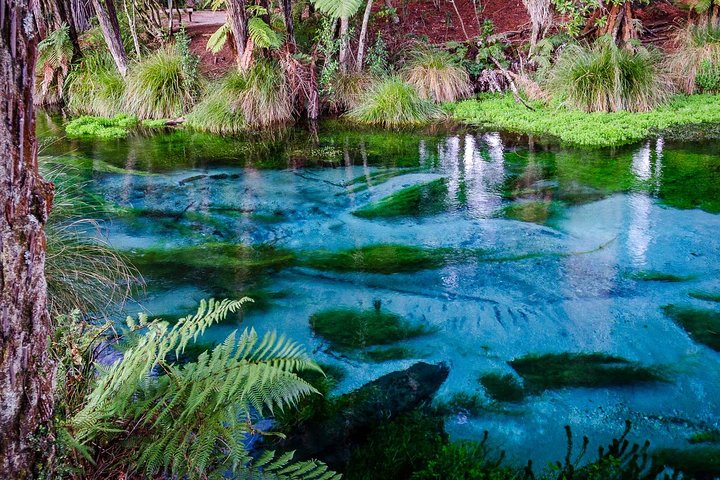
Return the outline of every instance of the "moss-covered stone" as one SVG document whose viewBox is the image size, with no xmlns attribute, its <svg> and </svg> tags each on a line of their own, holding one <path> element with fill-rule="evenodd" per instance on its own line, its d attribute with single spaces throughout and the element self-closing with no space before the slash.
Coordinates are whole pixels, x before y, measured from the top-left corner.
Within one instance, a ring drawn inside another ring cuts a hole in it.
<svg viewBox="0 0 720 480">
<path fill-rule="evenodd" d="M 437 214 L 447 210 L 449 205 L 447 181 L 443 178 L 426 183 L 407 187 L 380 200 L 369 204 L 353 212 L 355 216 L 369 219 L 380 218 L 409 217 L 413 216 L 417 217 Z"/>
<path fill-rule="evenodd" d="M 506 402 L 519 402 L 523 400 L 525 396 L 524 389 L 518 380 L 511 374 L 506 374 L 488 373 L 480 377 L 480 382 L 485 389 L 488 396 L 497 401 Z"/>
<path fill-rule="evenodd" d="M 528 355 L 507 363 L 523 378 L 526 389 L 531 392 L 539 392 L 550 389 L 557 389 L 567 387 L 602 387 L 631 385 L 641 383 L 664 381 L 663 377 L 658 370 L 633 363 L 623 358 L 597 353 L 562 353 L 556 354 Z"/>
<path fill-rule="evenodd" d="M 688 333 L 693 340 L 708 346 L 714 350 L 720 351 L 720 312 L 713 310 L 674 305 L 667 305 L 663 307 L 664 313 L 671 318 Z"/>
<path fill-rule="evenodd" d="M 339 251 L 312 251 L 304 254 L 301 263 L 306 266 L 320 270 L 326 270 L 343 272 L 352 271 L 387 274 L 403 272 L 414 272 L 427 269 L 435 269 L 443 266 L 450 251 L 446 249 L 428 249 L 419 247 L 400 245 L 387 244 L 383 245 L 374 245 Z"/>
<path fill-rule="evenodd" d="M 320 311 L 312 315 L 309 321 L 311 328 L 319 335 L 328 340 L 332 347 L 337 350 L 351 350 L 363 348 L 368 346 L 389 344 L 428 333 L 428 329 L 421 325 L 413 325 L 399 315 L 377 309 L 363 310 L 347 308 Z"/>
</svg>

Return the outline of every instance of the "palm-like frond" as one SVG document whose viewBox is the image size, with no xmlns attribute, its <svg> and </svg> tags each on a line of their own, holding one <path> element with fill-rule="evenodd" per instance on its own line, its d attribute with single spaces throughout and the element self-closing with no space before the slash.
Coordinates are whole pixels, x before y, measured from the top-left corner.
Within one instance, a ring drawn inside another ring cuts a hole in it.
<svg viewBox="0 0 720 480">
<path fill-rule="evenodd" d="M 335 18 L 350 17 L 354 15 L 360 8 L 363 4 L 363 0 L 313 0 L 315 7 L 323 13 Z"/>
<path fill-rule="evenodd" d="M 210 36 L 206 45 L 206 49 L 212 53 L 216 54 L 220 52 L 226 43 L 230 32 L 230 27 L 227 22 L 220 27 Z"/>
<path fill-rule="evenodd" d="M 248 31 L 249 37 L 258 48 L 279 48 L 282 44 L 283 40 L 283 36 L 277 32 L 273 30 L 271 26 L 266 23 L 262 18 L 256 16 L 249 19 L 248 24 Z"/>
</svg>

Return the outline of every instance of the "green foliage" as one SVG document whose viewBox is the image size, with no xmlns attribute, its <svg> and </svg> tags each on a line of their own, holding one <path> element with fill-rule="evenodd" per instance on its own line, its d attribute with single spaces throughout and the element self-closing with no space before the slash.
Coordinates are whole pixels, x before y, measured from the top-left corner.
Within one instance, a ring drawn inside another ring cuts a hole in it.
<svg viewBox="0 0 720 480">
<path fill-rule="evenodd" d="M 371 84 L 372 78 L 364 72 L 337 72 L 330 81 L 329 86 L 328 93 L 330 93 L 330 99 L 335 110 L 346 110 L 356 107 Z"/>
<path fill-rule="evenodd" d="M 579 109 L 589 112 L 615 112 L 619 111 L 646 112 L 665 102 L 667 98 L 668 86 L 661 74 L 657 55 L 642 47 L 631 50 L 618 47 L 609 37 L 602 37 L 591 48 L 573 44 L 565 48 L 553 68 L 547 87 L 553 96 Z"/>
<path fill-rule="evenodd" d="M 519 402 L 524 399 L 525 393 L 522 386 L 518 381 L 516 377 L 511 374 L 505 374 L 489 373 L 481 376 L 480 381 L 489 396 L 497 401 L 508 402 Z"/>
<path fill-rule="evenodd" d="M 702 300 L 713 302 L 720 302 L 720 293 L 716 293 L 704 291 L 693 291 L 688 293 L 690 297 Z"/>
<path fill-rule="evenodd" d="M 625 277 L 633 280 L 642 281 L 671 282 L 681 282 L 690 280 L 695 277 L 689 276 L 680 276 L 657 271 L 637 271 L 625 274 Z"/>
<path fill-rule="evenodd" d="M 468 74 L 461 66 L 456 64 L 452 56 L 445 51 L 434 48 L 424 48 L 415 50 L 403 69 L 403 76 L 407 82 L 415 88 L 421 97 L 438 102 L 452 102 L 469 96 L 472 92 L 472 87 Z"/>
<path fill-rule="evenodd" d="M 210 36 L 206 45 L 206 49 L 215 55 L 219 53 L 225 45 L 228 37 L 231 33 L 231 26 L 227 23 L 225 23 L 221 26 Z"/>
<path fill-rule="evenodd" d="M 151 478 L 163 473 L 182 478 L 223 478 L 227 472 L 242 473 L 248 478 L 304 478 L 323 475 L 328 467 L 316 462 L 290 463 L 292 452 L 275 458 L 274 452 L 266 452 L 256 460 L 252 460 L 243 443 L 246 434 L 252 431 L 252 415 L 291 407 L 303 398 L 318 391 L 297 374 L 305 370 L 321 370 L 306 355 L 300 346 L 271 332 L 260 338 L 254 330 L 246 330 L 239 336 L 234 332 L 221 344 L 198 356 L 197 361 L 178 366 L 166 360 L 171 354 L 175 359 L 210 326 L 241 307 L 245 300 L 214 302 L 201 302 L 196 314 L 181 319 L 172 327 L 160 320 L 151 320 L 141 314 L 137 320 L 129 317 L 123 335 L 126 349 L 122 358 L 95 378 L 81 408 L 69 416 L 66 430 L 78 445 L 93 453 L 95 446 L 103 445 L 103 455 L 108 455 L 108 448 L 114 451 L 108 458 L 128 462 L 137 473 Z M 158 376 L 151 373 L 157 368 L 165 374 Z M 329 472 L 326 478 L 339 478 Z"/>
<path fill-rule="evenodd" d="M 505 52 L 509 45 L 505 43 L 501 35 L 495 35 L 493 22 L 486 18 L 481 25 L 480 35 L 471 41 L 465 42 L 451 41 L 446 43 L 445 46 L 448 52 L 460 66 L 472 76 L 477 77 L 484 69 L 495 69 L 496 66 L 492 59 L 496 60 L 507 67 L 507 61 Z"/>
<path fill-rule="evenodd" d="M 188 59 L 189 53 L 183 54 L 183 49 L 166 47 L 146 56 L 131 68 L 126 80 L 125 101 L 125 109 L 141 119 L 176 118 L 187 112 L 194 102 L 194 98 L 199 89 L 199 80 L 192 64 Z M 185 45 L 182 41 L 177 45 Z"/>
<path fill-rule="evenodd" d="M 452 115 L 455 119 L 487 128 L 508 130 L 531 134 L 548 135 L 558 138 L 564 144 L 592 147 L 605 147 L 625 145 L 637 142 L 653 134 L 658 133 L 673 126 L 720 122 L 720 96 L 700 95 L 674 97 L 670 103 L 647 113 L 614 112 L 610 113 L 587 113 L 558 106 L 547 106 L 540 102 L 529 102 L 535 110 L 530 110 L 515 101 L 511 96 L 487 95 L 478 100 L 469 100 L 457 103 L 452 111 Z"/>
<path fill-rule="evenodd" d="M 350 271 L 357 271 L 371 273 L 389 274 L 403 272 L 413 272 L 422 270 L 439 268 L 445 263 L 447 252 L 402 245 L 384 244 L 361 247 L 342 251 L 313 251 L 305 253 L 300 263 L 313 269 L 345 272 Z"/>
<path fill-rule="evenodd" d="M 248 21 L 248 36 L 258 48 L 268 48 L 272 49 L 279 48 L 282 44 L 284 40 L 283 36 L 279 33 L 273 30 L 271 26 L 266 23 L 261 17 L 253 16 Z"/>
<path fill-rule="evenodd" d="M 378 31 L 374 42 L 368 49 L 365 63 L 370 74 L 376 77 L 382 77 L 388 75 L 392 68 L 390 64 L 388 50 L 381 32 Z"/>
<path fill-rule="evenodd" d="M 442 178 L 426 183 L 407 187 L 380 200 L 369 204 L 353 212 L 355 216 L 368 219 L 379 218 L 388 218 L 412 216 L 423 216 L 434 215 L 446 211 L 448 207 L 448 188 L 446 179 Z"/>
<path fill-rule="evenodd" d="M 378 125 L 388 128 L 395 128 L 405 126 L 416 126 L 426 124 L 441 117 L 442 111 L 430 101 L 420 97 L 415 88 L 396 76 L 392 76 L 377 81 L 363 97 L 358 105 L 346 114 L 347 118 L 359 123 Z"/>
<path fill-rule="evenodd" d="M 528 355 L 507 363 L 523 378 L 525 387 L 529 392 L 540 392 L 544 390 L 571 387 L 601 387 L 631 385 L 640 383 L 664 381 L 663 377 L 657 370 L 635 364 L 623 358 L 597 353 L 563 353 L 557 354 Z"/>
<path fill-rule="evenodd" d="M 714 310 L 673 305 L 667 305 L 663 307 L 663 312 L 687 332 L 694 341 L 704 344 L 714 350 L 720 351 L 720 313 Z"/>
<path fill-rule="evenodd" d="M 312 315 L 309 321 L 313 331 L 330 342 L 332 348 L 341 351 L 360 349 L 368 346 L 388 344 L 425 334 L 429 331 L 423 326 L 415 326 L 396 314 L 382 311 L 378 309 L 362 310 L 347 308 L 337 309 L 323 310 Z"/>
<path fill-rule="evenodd" d="M 67 108 L 74 115 L 92 115 L 109 117 L 119 114 L 123 109 L 123 99 L 125 87 L 125 83 L 117 71 L 112 58 L 106 50 L 101 49 L 91 50 L 85 51 L 79 64 L 72 69 L 67 79 Z"/>
<path fill-rule="evenodd" d="M 81 116 L 72 120 L 64 126 L 68 137 L 92 137 L 104 139 L 114 139 L 126 137 L 130 129 L 136 126 L 138 122 L 136 117 L 125 114 L 119 114 L 111 118 L 91 116 Z"/>
<path fill-rule="evenodd" d="M 568 34 L 574 37 L 579 36 L 583 28 L 586 24 L 586 18 L 595 11 L 601 4 L 596 0 L 551 0 L 555 10 L 563 16 L 563 20 L 561 26 Z"/>
</svg>

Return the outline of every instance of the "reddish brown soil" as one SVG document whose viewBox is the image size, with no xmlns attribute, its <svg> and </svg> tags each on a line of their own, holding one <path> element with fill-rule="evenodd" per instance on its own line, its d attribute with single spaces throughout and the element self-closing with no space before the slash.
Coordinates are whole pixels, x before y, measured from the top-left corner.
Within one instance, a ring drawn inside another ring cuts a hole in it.
<svg viewBox="0 0 720 480">
<path fill-rule="evenodd" d="M 373 10 L 375 14 L 371 23 L 371 38 L 379 31 L 390 48 L 399 48 L 408 41 L 418 40 L 440 45 L 451 40 L 463 41 L 476 36 L 480 33 L 480 25 L 486 20 L 492 20 L 496 33 L 510 33 L 513 40 L 520 41 L 527 36 L 529 29 L 529 18 L 521 0 L 490 0 L 480 1 L 481 9 L 476 15 L 472 0 L 392 0 L 402 21 L 395 25 L 388 15 L 377 15 L 385 6 L 384 0 L 375 0 Z M 193 14 L 193 23 L 186 23 L 187 30 L 192 39 L 191 50 L 201 57 L 201 69 L 209 78 L 215 78 L 233 68 L 233 56 L 227 44 L 216 56 L 206 50 L 207 39 L 225 22 L 224 12 L 201 11 Z M 641 36 L 643 42 L 655 44 L 664 48 L 672 48 L 673 27 L 684 23 L 687 13 L 672 4 L 667 0 L 634 11 L 637 19 L 641 20 L 644 30 Z"/>
</svg>

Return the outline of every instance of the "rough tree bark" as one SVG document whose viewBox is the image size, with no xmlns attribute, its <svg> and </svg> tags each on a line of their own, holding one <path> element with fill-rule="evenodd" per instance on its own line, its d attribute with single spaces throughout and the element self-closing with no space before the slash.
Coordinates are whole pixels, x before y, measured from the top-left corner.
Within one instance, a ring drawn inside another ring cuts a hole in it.
<svg viewBox="0 0 720 480">
<path fill-rule="evenodd" d="M 91 0 L 95 9 L 97 18 L 105 40 L 118 70 L 121 76 L 125 77 L 128 69 L 128 62 L 126 53 L 122 42 L 118 19 L 115 7 L 113 0 Z"/>
<path fill-rule="evenodd" d="M 347 73 L 349 60 L 349 18 L 346 16 L 342 16 L 340 20 L 339 41 L 340 39 L 339 54 L 339 60 L 340 70 Z"/>
<path fill-rule="evenodd" d="M 369 20 L 371 13 L 373 4 L 373 0 L 368 0 L 366 6 L 362 22 L 361 30 L 358 43 L 358 47 L 356 61 L 356 67 L 357 71 L 361 71 L 363 67 L 365 47 L 367 36 L 368 26 Z"/>
<path fill-rule="evenodd" d="M 32 98 L 38 35 L 33 18 L 32 0 L 0 0 L 0 209 L 0 258 L 2 262 L 0 273 L 0 478 L 22 480 L 35 477 L 39 468 L 52 460 L 52 444 L 47 428 L 53 407 L 54 365 L 47 352 L 51 330 L 51 324 L 47 308 L 46 285 L 44 277 L 45 239 L 43 228 L 51 206 L 52 186 L 42 180 L 38 172 L 37 153 L 38 147 L 35 135 L 35 115 Z"/>
<path fill-rule="evenodd" d="M 283 13 L 286 27 L 287 37 L 287 43 L 294 48 L 296 44 L 292 14 L 292 0 L 281 0 Z"/>
<path fill-rule="evenodd" d="M 246 67 L 244 57 L 247 41 L 247 16 L 245 0 L 226 0 L 226 16 L 232 32 L 233 43 L 238 69 L 242 72 Z"/>
</svg>

